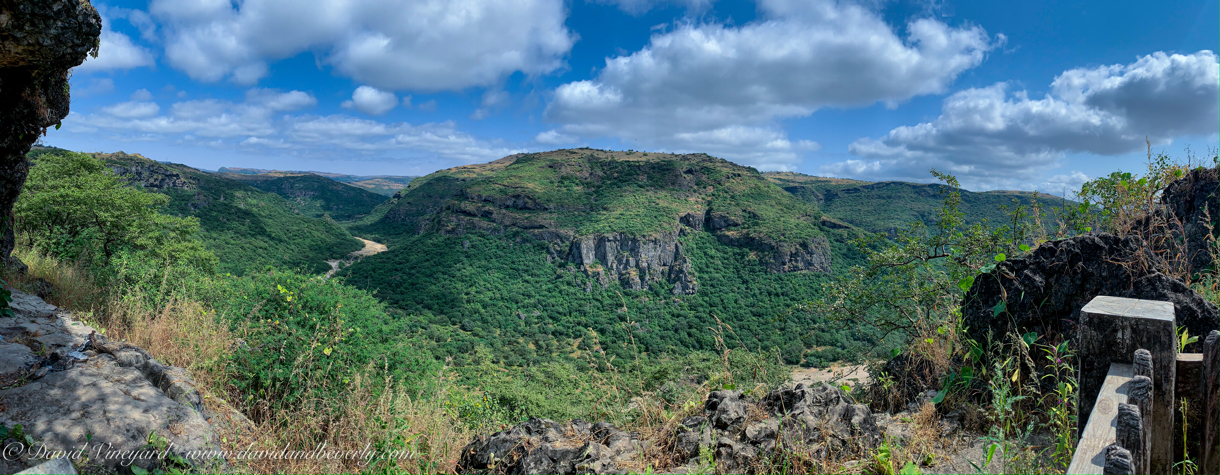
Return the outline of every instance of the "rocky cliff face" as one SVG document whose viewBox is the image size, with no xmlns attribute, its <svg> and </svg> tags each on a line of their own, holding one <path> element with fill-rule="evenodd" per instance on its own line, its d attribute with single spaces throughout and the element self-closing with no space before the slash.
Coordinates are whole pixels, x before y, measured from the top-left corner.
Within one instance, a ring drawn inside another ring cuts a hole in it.
<svg viewBox="0 0 1220 475">
<path fill-rule="evenodd" d="M 511 156 L 491 163 L 443 170 L 417 180 L 393 197 L 380 223 L 384 233 L 441 234 L 459 236 L 472 231 L 497 236 L 520 230 L 548 244 L 549 260 L 576 264 L 589 276 L 605 285 L 618 280 L 626 289 L 643 290 L 658 282 L 672 283 L 674 294 L 689 295 L 699 291 L 699 279 L 682 244 L 691 233 L 709 233 L 726 245 L 749 248 L 765 268 L 774 273 L 831 271 L 831 250 L 816 208 L 791 196 L 749 168 L 701 154 L 686 155 L 644 154 L 577 149 Z"/>
<path fill-rule="evenodd" d="M 678 233 L 674 231 L 646 237 L 638 237 L 617 233 L 581 237 L 571 240 L 566 255 L 557 256 L 564 260 L 580 265 L 588 275 L 597 277 L 605 283 L 607 279 L 617 279 L 626 288 L 633 290 L 647 290 L 649 282 L 665 281 L 674 285 L 673 291 L 675 295 L 689 295 L 697 292 L 698 284 L 689 260 L 683 252 L 682 244 L 678 240 Z"/>
<path fill-rule="evenodd" d="M 12 208 L 28 175 L 29 165 L 27 154 L 32 146 L 49 128 L 58 124 L 69 112 L 69 70 L 83 62 L 90 53 L 96 58 L 102 24 L 100 15 L 88 2 L 75 0 L 52 0 L 24 1 L 2 0 L 0 4 L 0 220 L 12 222 Z M 0 259 L 7 259 L 13 249 L 14 239 L 12 226 L 6 226 L 0 240 Z"/>
<path fill-rule="evenodd" d="M 673 229 L 646 236 L 634 236 L 623 233 L 603 233 L 581 236 L 554 229 L 546 221 L 497 211 L 499 207 L 513 207 L 519 209 L 546 209 L 527 195 L 495 198 L 476 196 L 478 202 L 497 202 L 497 208 L 482 206 L 469 206 L 470 201 L 446 204 L 446 209 L 455 213 L 436 221 L 427 221 L 417 228 L 420 233 L 434 231 L 458 236 L 466 232 L 480 231 L 495 235 L 504 233 L 511 228 L 524 230 L 536 238 L 550 244 L 550 258 L 579 265 L 584 272 L 604 285 L 618 280 L 625 289 L 647 290 L 650 282 L 664 281 L 673 285 L 674 295 L 693 295 L 699 290 L 698 278 L 679 238 L 691 232 L 711 232 L 721 243 L 758 250 L 763 256 L 763 265 L 771 272 L 831 272 L 832 258 L 828 239 L 819 236 L 803 242 L 783 242 L 738 230 L 741 221 L 722 213 L 687 213 L 680 216 Z"/>
<path fill-rule="evenodd" d="M 128 166 L 118 165 L 111 165 L 112 172 L 125 179 L 131 184 L 159 191 L 172 188 L 185 189 L 194 189 L 194 184 L 179 173 L 157 162 L 146 159 L 138 154 L 129 155 L 119 152 L 114 154 L 110 154 L 101 158 L 122 158 L 133 157 L 141 160 L 131 162 Z"/>
</svg>

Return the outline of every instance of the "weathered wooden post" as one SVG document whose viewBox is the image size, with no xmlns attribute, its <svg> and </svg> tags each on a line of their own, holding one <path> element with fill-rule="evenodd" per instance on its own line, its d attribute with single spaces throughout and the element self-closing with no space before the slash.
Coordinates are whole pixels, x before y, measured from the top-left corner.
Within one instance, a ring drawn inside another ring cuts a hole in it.
<svg viewBox="0 0 1220 475">
<path fill-rule="evenodd" d="M 1204 437 L 1201 456 L 1200 473 L 1220 473 L 1220 416 L 1220 331 L 1212 330 L 1204 341 L 1203 350 L 1203 377 L 1200 378 L 1202 395 L 1204 403 Z"/>
<path fill-rule="evenodd" d="M 1078 405 L 1078 420 L 1082 442 L 1085 427 L 1112 363 L 1136 363 L 1132 366 L 1142 366 L 1131 358 L 1136 349 L 1146 349 L 1151 360 L 1153 391 L 1150 411 L 1143 413 L 1143 430 L 1150 435 L 1151 449 L 1149 453 L 1149 473 L 1171 473 L 1173 463 L 1171 434 L 1173 427 L 1174 378 L 1176 373 L 1177 340 L 1175 330 L 1174 308 L 1172 303 L 1103 296 L 1098 296 L 1082 309 L 1078 327 L 1080 399 Z"/>
<path fill-rule="evenodd" d="M 1111 444 L 1105 448 L 1104 452 L 1105 456 L 1105 465 L 1102 473 L 1106 475 L 1128 475 L 1137 473 L 1133 471 L 1131 452 L 1115 444 Z"/>
<path fill-rule="evenodd" d="M 1129 383 L 1128 394 L 1128 402 L 1136 406 L 1141 416 L 1140 452 L 1141 456 L 1134 459 L 1134 468 L 1137 473 L 1146 474 L 1150 473 L 1149 468 L 1149 457 L 1151 438 L 1141 415 L 1150 413 L 1152 404 L 1152 381 L 1148 376 L 1140 375 L 1137 369 L 1136 374 Z"/>
<path fill-rule="evenodd" d="M 1130 452 L 1131 458 L 1130 467 L 1133 473 L 1144 474 L 1148 473 L 1144 467 L 1147 456 L 1145 445 L 1146 440 L 1143 428 L 1143 423 L 1138 406 L 1126 403 L 1119 403 L 1116 426 L 1116 443 Z M 1130 390 L 1127 398 L 1130 400 Z"/>
</svg>

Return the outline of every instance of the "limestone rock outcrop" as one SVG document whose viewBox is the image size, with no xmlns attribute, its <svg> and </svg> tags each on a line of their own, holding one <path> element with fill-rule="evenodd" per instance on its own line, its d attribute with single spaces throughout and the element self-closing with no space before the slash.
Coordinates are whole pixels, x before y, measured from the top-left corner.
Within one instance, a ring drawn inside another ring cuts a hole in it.
<svg viewBox="0 0 1220 475">
<path fill-rule="evenodd" d="M 219 449 L 219 438 L 209 419 L 217 415 L 205 404 L 185 369 L 162 364 L 142 349 L 128 344 L 109 341 L 94 329 L 35 296 L 13 290 L 14 317 L 0 319 L 0 394 L 5 409 L 0 412 L 0 424 L 11 429 L 20 423 L 26 436 L 50 450 L 77 451 L 83 447 L 97 473 L 126 473 L 131 462 L 116 455 L 123 451 L 168 449 L 180 457 L 188 457 L 190 451 Z M 205 472 L 223 471 L 229 468 L 223 460 L 193 457 L 188 468 Z M 146 470 L 170 470 L 164 458 L 148 457 L 135 461 L 135 465 Z M 34 449 L 22 460 L 27 466 L 39 463 Z M 164 440 L 160 447 L 149 447 L 152 440 Z"/>
<path fill-rule="evenodd" d="M 101 16 L 86 0 L 0 0 L 0 219 L 6 223 L 0 241 L 0 259 L 8 258 L 13 248 L 12 208 L 28 175 L 30 162 L 26 156 L 33 144 L 52 126 L 57 126 L 69 111 L 69 70 L 83 62 L 89 54 L 96 56 L 100 42 Z"/>
<path fill-rule="evenodd" d="M 635 290 L 649 289 L 649 282 L 666 281 L 674 284 L 673 293 L 679 295 L 697 293 L 698 284 L 688 258 L 684 254 L 677 232 L 664 232 L 648 237 L 638 237 L 620 233 L 597 234 L 573 239 L 566 254 L 557 257 L 581 266 L 589 274 L 604 273 L 608 278 L 619 280 L 624 288 Z"/>
</svg>

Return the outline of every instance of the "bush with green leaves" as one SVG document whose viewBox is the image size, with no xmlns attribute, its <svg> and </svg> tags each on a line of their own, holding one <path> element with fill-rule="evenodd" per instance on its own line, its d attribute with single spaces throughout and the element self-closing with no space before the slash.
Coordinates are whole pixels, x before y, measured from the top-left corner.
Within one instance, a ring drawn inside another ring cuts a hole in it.
<svg viewBox="0 0 1220 475">
<path fill-rule="evenodd" d="M 206 249 L 198 238 L 199 224 L 197 219 L 172 216 L 160 213 L 159 209 L 169 201 L 166 196 L 129 187 L 98 160 L 85 154 L 64 151 L 59 153 L 42 154 L 33 160 L 29 176 L 14 208 L 17 235 L 28 243 L 57 258 L 89 260 L 94 266 L 105 267 L 117 255 L 124 252 L 139 252 L 170 264 L 182 264 L 206 270 L 215 269 L 217 258 Z"/>
<path fill-rule="evenodd" d="M 242 323 L 247 332 L 244 346 L 233 352 L 234 367 L 233 384 L 244 394 L 278 404 L 282 407 L 328 400 L 346 386 L 356 374 L 375 367 L 385 377 L 397 382 L 416 395 L 429 393 L 441 364 L 426 351 L 418 348 L 408 339 L 407 321 L 390 317 L 382 303 L 368 293 L 336 281 L 290 271 L 268 269 L 243 276 L 222 275 L 206 281 L 197 294 L 223 318 Z"/>
</svg>

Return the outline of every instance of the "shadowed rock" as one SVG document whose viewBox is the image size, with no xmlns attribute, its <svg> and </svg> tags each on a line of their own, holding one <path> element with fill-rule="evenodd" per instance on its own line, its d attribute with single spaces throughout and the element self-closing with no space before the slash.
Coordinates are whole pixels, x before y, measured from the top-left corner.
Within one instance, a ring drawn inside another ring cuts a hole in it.
<svg viewBox="0 0 1220 475">
<path fill-rule="evenodd" d="M 1179 281 L 1160 273 L 1143 270 L 1138 261 L 1146 246 L 1140 238 L 1133 236 L 1123 238 L 1101 233 L 1044 243 L 1027 256 L 1002 262 L 991 273 L 978 276 L 963 300 L 963 317 L 972 338 L 985 343 L 989 331 L 998 340 L 1013 332 L 1021 334 L 1033 331 L 1050 337 L 1074 338 L 1081 309 L 1097 295 L 1173 302 L 1178 325 L 1187 327 L 1192 335 L 1204 335 L 1217 328 L 1217 308 Z M 1001 301 L 1005 302 L 997 314 L 997 306 Z"/>
<path fill-rule="evenodd" d="M 777 468 L 773 463 L 781 451 L 800 452 L 811 458 L 857 457 L 876 448 L 881 440 L 881 432 L 868 408 L 856 403 L 840 389 L 827 385 L 811 388 L 798 384 L 795 388 L 774 390 L 760 400 L 746 399 L 740 391 L 716 391 L 709 394 L 702 411 L 681 421 L 673 431 L 661 436 L 661 440 L 642 440 L 607 423 L 590 424 L 577 419 L 565 425 L 546 419 L 532 419 L 509 430 L 477 438 L 463 449 L 457 468 L 458 473 L 553 473 L 558 474 L 639 472 L 659 458 L 680 465 L 686 464 L 689 470 L 697 470 L 702 459 L 711 454 L 718 470 L 727 473 L 768 473 Z M 645 460 L 643 450 L 651 447 L 650 460 Z"/>
<path fill-rule="evenodd" d="M 1210 233 L 1212 238 L 1220 237 L 1220 229 L 1217 225 L 1220 220 L 1220 211 L 1218 204 L 1218 168 L 1194 169 L 1181 178 L 1167 185 L 1161 196 L 1161 202 L 1172 216 L 1174 225 L 1181 224 L 1181 231 L 1184 236 L 1186 245 L 1186 255 L 1192 272 L 1196 273 L 1214 265 L 1213 256 L 1207 247 Z"/>
<path fill-rule="evenodd" d="M 0 242 L 0 258 L 8 258 L 13 248 L 12 208 L 28 175 L 29 163 L 26 154 L 47 128 L 58 125 L 69 112 L 69 69 L 82 63 L 88 54 L 96 56 L 101 30 L 101 19 L 98 13 L 87 1 L 79 0 L 0 0 L 0 219 L 7 221 Z"/>
</svg>

